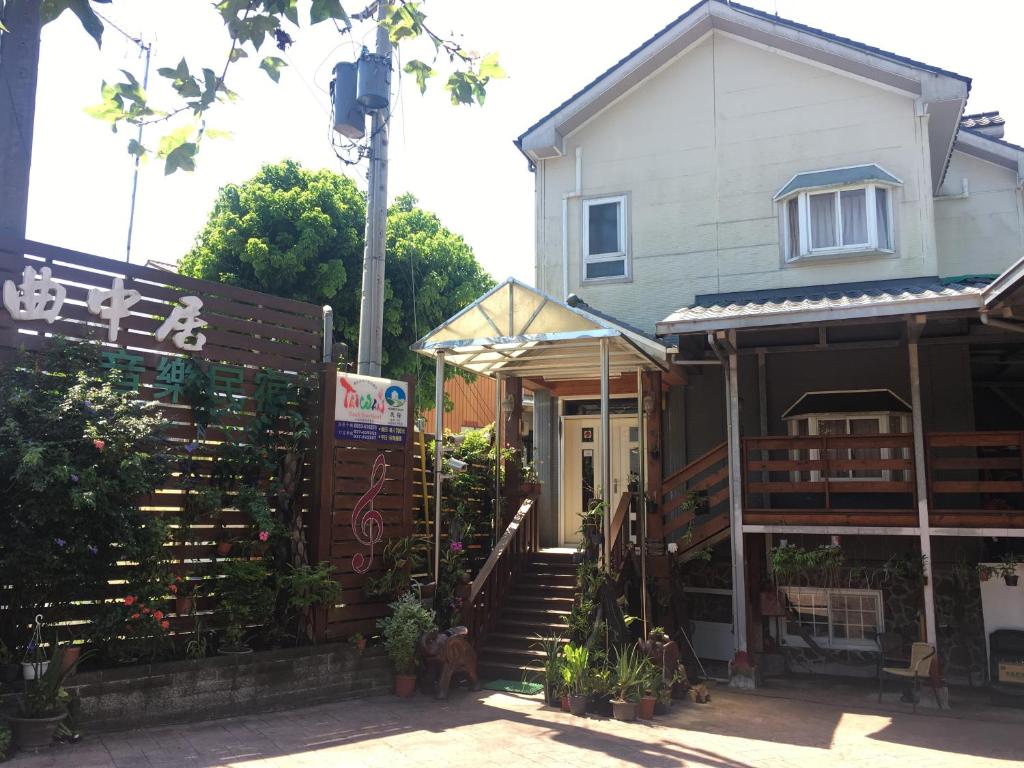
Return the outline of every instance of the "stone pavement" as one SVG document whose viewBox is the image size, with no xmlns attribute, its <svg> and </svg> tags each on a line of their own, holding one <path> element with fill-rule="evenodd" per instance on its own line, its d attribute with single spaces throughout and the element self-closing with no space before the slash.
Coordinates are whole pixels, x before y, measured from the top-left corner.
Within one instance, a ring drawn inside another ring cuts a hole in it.
<svg viewBox="0 0 1024 768">
<path fill-rule="evenodd" d="M 450 702 L 435 702 L 422 696 L 406 702 L 389 696 L 237 718 L 111 734 L 87 735 L 80 743 L 14 759 L 9 768 L 126 768 L 213 767 L 268 768 L 327 766 L 342 768 L 417 768 L 459 766 L 481 768 L 535 765 L 568 768 L 703 766 L 710 768 L 757 768 L 780 767 L 843 768 L 1019 766 L 1024 762 L 1024 728 L 1014 716 L 999 721 L 873 710 L 716 689 L 711 705 L 678 704 L 670 714 L 651 723 L 620 723 L 604 718 L 577 718 L 542 706 L 539 697 L 453 691 Z"/>
</svg>

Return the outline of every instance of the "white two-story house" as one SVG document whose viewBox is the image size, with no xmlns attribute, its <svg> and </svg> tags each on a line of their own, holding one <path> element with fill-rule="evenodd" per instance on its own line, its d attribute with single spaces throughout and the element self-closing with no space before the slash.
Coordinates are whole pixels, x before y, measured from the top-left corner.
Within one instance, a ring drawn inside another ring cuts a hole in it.
<svg viewBox="0 0 1024 768">
<path fill-rule="evenodd" d="M 937 643 L 949 674 L 984 674 L 989 607 L 988 583 L 973 583 L 962 601 L 950 574 L 1020 551 L 1023 531 L 1024 323 L 1018 324 L 1015 272 L 992 282 L 1024 256 L 1024 148 L 1007 141 L 999 113 L 968 114 L 971 78 L 733 3 L 702 1 L 524 131 L 515 141 L 535 177 L 537 289 L 659 339 L 669 347 L 673 366 L 660 380 L 661 437 L 650 457 L 661 466 L 647 485 L 651 557 L 712 546 L 726 573 L 692 587 L 694 641 L 705 658 L 730 659 L 736 649 L 768 654 L 786 651 L 790 665 L 857 666 L 857 651 L 874 652 L 877 632 Z M 541 537 L 549 546 L 575 543 L 578 515 L 594 497 L 594 446 L 600 441 L 596 383 L 529 381 L 535 392 L 534 441 L 543 485 Z M 781 543 L 811 545 L 833 542 L 844 548 L 847 565 L 878 567 L 894 557 L 915 559 L 922 569 L 919 599 L 870 577 L 789 590 L 790 614 L 775 622 L 758 604 L 771 552 Z M 612 478 L 618 490 L 637 483 L 636 376 L 612 381 Z M 954 614 L 967 599 L 977 628 L 964 635 Z"/>
</svg>

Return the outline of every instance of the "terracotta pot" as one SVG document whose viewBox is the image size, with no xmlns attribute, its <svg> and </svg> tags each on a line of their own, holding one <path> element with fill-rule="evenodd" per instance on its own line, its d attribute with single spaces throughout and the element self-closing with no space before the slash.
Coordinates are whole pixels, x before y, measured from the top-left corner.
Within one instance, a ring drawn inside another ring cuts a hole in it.
<svg viewBox="0 0 1024 768">
<path fill-rule="evenodd" d="M 583 716 L 586 714 L 589 701 L 589 696 L 585 695 L 569 695 L 568 700 L 569 712 L 576 716 Z"/>
<path fill-rule="evenodd" d="M 560 697 L 560 705 L 561 711 L 566 713 L 570 712 L 569 701 L 569 697 L 567 693 L 562 693 Z"/>
<path fill-rule="evenodd" d="M 62 673 L 67 672 L 73 668 L 77 663 L 80 657 L 81 649 L 81 645 L 69 645 L 63 647 L 61 670 Z"/>
<path fill-rule="evenodd" d="M 612 700 L 612 714 L 614 719 L 618 721 L 633 721 L 637 718 L 638 703 L 620 700 Z"/>
<path fill-rule="evenodd" d="M 216 551 L 219 556 L 226 556 L 230 554 L 233 547 L 233 542 L 227 541 L 222 541 L 217 543 L 216 547 Z"/>
<path fill-rule="evenodd" d="M 12 732 L 12 745 L 23 750 L 38 750 L 48 747 L 52 743 L 57 726 L 66 718 L 66 712 L 47 718 L 33 718 L 9 717 L 8 721 Z"/>
<path fill-rule="evenodd" d="M 654 716 L 657 702 L 657 698 L 654 696 L 643 696 L 640 700 L 638 708 L 638 714 L 639 718 L 647 720 L 652 720 Z"/>
<path fill-rule="evenodd" d="M 180 616 L 186 616 L 190 615 L 194 606 L 194 598 L 190 596 L 175 597 L 175 613 Z"/>
<path fill-rule="evenodd" d="M 414 695 L 416 688 L 416 683 L 417 679 L 415 675 L 403 675 L 395 674 L 395 694 L 401 698 L 410 698 Z"/>
<path fill-rule="evenodd" d="M 367 643 L 366 638 L 359 638 L 355 644 L 357 649 L 361 654 L 365 650 Z"/>
</svg>

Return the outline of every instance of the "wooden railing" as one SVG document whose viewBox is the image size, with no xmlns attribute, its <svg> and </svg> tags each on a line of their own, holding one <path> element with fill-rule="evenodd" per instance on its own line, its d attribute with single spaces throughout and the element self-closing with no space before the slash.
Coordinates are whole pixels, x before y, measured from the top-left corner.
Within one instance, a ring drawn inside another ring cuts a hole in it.
<svg viewBox="0 0 1024 768">
<path fill-rule="evenodd" d="M 529 498 L 524 500 L 473 581 L 467 586 L 462 613 L 464 623 L 469 630 L 471 642 L 478 648 L 496 621 L 502 595 L 506 594 L 512 583 L 522 571 L 530 556 L 539 549 L 539 531 L 535 501 Z"/>
<path fill-rule="evenodd" d="M 727 445 L 724 442 L 663 480 L 660 501 L 660 511 L 664 524 L 663 529 L 666 543 L 678 543 L 682 549 L 699 547 L 728 529 L 729 478 Z"/>
<path fill-rule="evenodd" d="M 928 467 L 930 523 L 936 527 L 1024 527 L 1024 432 L 1003 431 L 993 432 L 931 433 L 925 437 Z"/>
<path fill-rule="evenodd" d="M 629 528 L 628 522 L 630 509 L 634 496 L 631 492 L 623 492 L 620 496 L 615 508 L 610 527 L 611 553 L 610 561 L 613 569 L 621 569 L 626 557 L 627 550 L 630 545 Z"/>
<path fill-rule="evenodd" d="M 744 438 L 742 446 L 744 522 L 750 524 L 838 524 L 912 526 L 917 524 L 912 435 L 908 434 L 876 435 L 768 437 Z"/>
</svg>

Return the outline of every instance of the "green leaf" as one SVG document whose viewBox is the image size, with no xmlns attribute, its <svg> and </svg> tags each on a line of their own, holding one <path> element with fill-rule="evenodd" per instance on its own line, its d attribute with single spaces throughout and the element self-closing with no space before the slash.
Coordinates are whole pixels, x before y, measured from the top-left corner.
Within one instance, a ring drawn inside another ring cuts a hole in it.
<svg viewBox="0 0 1024 768">
<path fill-rule="evenodd" d="M 310 11 L 310 24 L 316 24 L 331 19 L 340 19 L 348 25 L 350 21 L 339 0 L 313 0 Z"/>
<path fill-rule="evenodd" d="M 233 138 L 233 132 L 225 130 L 209 128 L 204 131 L 204 136 L 205 136 L 211 139 L 229 139 Z"/>
<path fill-rule="evenodd" d="M 178 148 L 189 141 L 196 130 L 196 126 L 191 123 L 187 123 L 180 126 L 169 133 L 161 137 L 158 147 L 157 154 L 161 157 L 167 157 Z"/>
<path fill-rule="evenodd" d="M 267 56 L 260 63 L 260 68 L 265 71 L 272 80 L 276 83 L 280 81 L 280 72 L 281 68 L 288 65 L 281 58 L 273 56 Z"/>
<path fill-rule="evenodd" d="M 128 144 L 128 153 L 134 156 L 141 158 L 151 151 L 144 147 L 137 139 L 131 139 Z"/>
<path fill-rule="evenodd" d="M 247 58 L 248 54 L 245 50 L 239 47 L 233 47 L 229 54 L 229 60 L 233 63 L 243 58 Z"/>
<path fill-rule="evenodd" d="M 496 79 L 502 79 L 506 77 L 506 73 L 498 62 L 498 52 L 492 52 L 483 57 L 479 66 L 479 74 L 481 78 Z"/>
<path fill-rule="evenodd" d="M 41 23 L 45 25 L 57 18 L 67 10 L 71 10 L 78 18 L 84 29 L 96 42 L 99 48 L 102 44 L 103 24 L 99 18 L 92 9 L 88 0 L 43 0 L 40 4 L 40 13 Z"/>
<path fill-rule="evenodd" d="M 180 169 L 191 172 L 195 170 L 195 158 L 198 148 L 197 144 L 191 142 L 187 142 L 179 145 L 166 156 L 165 165 L 165 175 L 169 175 Z"/>
<path fill-rule="evenodd" d="M 423 61 L 414 59 L 410 61 L 405 65 L 404 69 L 405 73 L 414 75 L 421 94 L 425 93 L 427 85 L 427 79 L 436 75 L 436 71 L 429 65 Z"/>
</svg>

